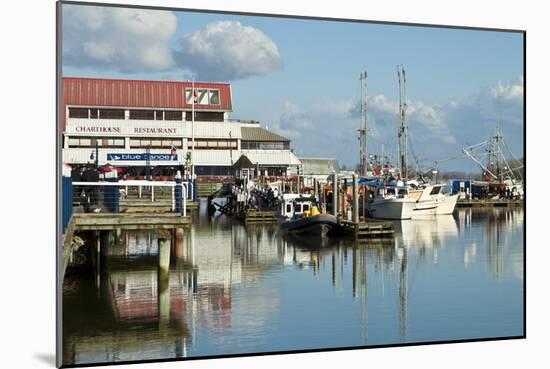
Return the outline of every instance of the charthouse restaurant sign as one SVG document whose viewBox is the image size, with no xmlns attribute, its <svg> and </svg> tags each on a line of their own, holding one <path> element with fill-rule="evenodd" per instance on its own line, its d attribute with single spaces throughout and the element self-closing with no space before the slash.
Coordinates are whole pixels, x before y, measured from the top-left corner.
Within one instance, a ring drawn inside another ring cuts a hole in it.
<svg viewBox="0 0 550 369">
<path fill-rule="evenodd" d="M 158 134 L 176 134 L 176 128 L 164 128 L 160 127 L 150 128 L 139 128 L 135 127 L 134 129 L 134 133 Z"/>
<path fill-rule="evenodd" d="M 118 135 L 128 136 L 152 136 L 167 137 L 172 136 L 183 137 L 182 131 L 184 132 L 183 127 L 167 127 L 157 126 L 153 127 L 124 125 L 119 126 L 113 125 L 91 125 L 73 124 L 69 121 L 65 132 L 69 134 L 86 135 L 113 135 L 120 136 Z M 123 123 L 129 124 L 128 120 Z"/>
<path fill-rule="evenodd" d="M 121 127 L 104 127 L 84 126 L 79 126 L 75 128 L 75 131 L 79 133 L 121 133 L 120 128 Z"/>
</svg>

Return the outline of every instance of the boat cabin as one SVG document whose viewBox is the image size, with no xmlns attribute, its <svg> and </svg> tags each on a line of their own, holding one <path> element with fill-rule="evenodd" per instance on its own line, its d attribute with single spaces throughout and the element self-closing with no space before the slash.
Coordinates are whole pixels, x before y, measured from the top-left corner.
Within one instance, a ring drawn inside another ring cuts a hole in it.
<svg viewBox="0 0 550 369">
<path fill-rule="evenodd" d="M 296 217 L 300 217 L 306 212 L 311 210 L 314 205 L 314 200 L 311 196 L 299 194 L 284 194 L 281 198 L 280 205 L 278 211 L 280 216 L 287 219 L 291 219 Z"/>
<path fill-rule="evenodd" d="M 408 188 L 403 186 L 404 187 L 392 186 L 389 186 L 385 187 L 381 187 L 376 190 L 375 195 L 390 198 L 403 198 L 408 196 L 409 192 Z"/>
</svg>

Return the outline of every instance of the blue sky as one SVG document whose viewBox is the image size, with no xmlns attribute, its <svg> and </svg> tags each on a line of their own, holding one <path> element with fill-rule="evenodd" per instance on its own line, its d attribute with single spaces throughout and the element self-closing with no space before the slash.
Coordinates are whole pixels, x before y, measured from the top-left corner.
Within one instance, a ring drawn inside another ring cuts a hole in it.
<svg viewBox="0 0 550 369">
<path fill-rule="evenodd" d="M 395 149 L 398 95 L 396 65 L 403 64 L 407 73 L 410 144 L 424 167 L 436 160 L 459 155 L 461 147 L 486 140 L 499 122 L 510 147 L 520 157 L 523 150 L 523 35 L 519 33 L 433 28 L 374 24 L 178 12 L 171 13 L 148 10 L 135 11 L 65 5 L 63 71 L 64 76 L 91 76 L 107 78 L 186 80 L 191 73 L 201 80 L 229 81 L 233 84 L 234 118 L 259 120 L 269 129 L 288 136 L 299 155 L 337 157 L 340 162 L 348 165 L 356 163 L 358 154 L 357 130 L 359 123 L 356 106 L 360 96 L 359 72 L 368 70 L 369 128 L 368 148 L 371 153 Z M 442 169 L 477 170 L 467 159 L 442 163 Z"/>
</svg>

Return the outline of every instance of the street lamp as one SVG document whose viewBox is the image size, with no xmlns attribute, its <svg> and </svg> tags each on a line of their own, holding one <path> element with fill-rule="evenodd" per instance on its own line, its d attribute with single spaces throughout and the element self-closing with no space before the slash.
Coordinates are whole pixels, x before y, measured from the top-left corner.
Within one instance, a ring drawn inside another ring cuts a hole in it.
<svg viewBox="0 0 550 369">
<path fill-rule="evenodd" d="M 191 73 L 186 75 L 187 81 L 192 83 L 191 96 L 190 94 L 191 99 L 192 111 L 192 120 L 191 118 L 192 126 L 192 135 L 191 139 L 192 143 L 191 154 L 191 179 L 195 178 L 194 152 L 195 146 L 195 136 L 194 132 L 195 126 L 195 76 Z M 187 99 L 187 95 L 184 93 L 184 99 Z"/>
<path fill-rule="evenodd" d="M 95 164 L 96 170 L 98 167 L 98 142 L 96 138 L 95 147 L 95 154 L 93 150 L 90 155 L 90 160 L 93 160 Z"/>
</svg>

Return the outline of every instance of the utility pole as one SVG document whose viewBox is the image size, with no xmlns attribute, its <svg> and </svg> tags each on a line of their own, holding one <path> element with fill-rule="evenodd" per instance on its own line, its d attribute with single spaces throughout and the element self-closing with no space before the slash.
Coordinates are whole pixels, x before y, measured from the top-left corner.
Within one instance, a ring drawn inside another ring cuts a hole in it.
<svg viewBox="0 0 550 369">
<path fill-rule="evenodd" d="M 360 163 L 359 174 L 364 177 L 367 176 L 367 162 L 366 139 L 367 121 L 366 123 L 367 105 L 367 71 L 360 74 L 361 88 L 361 123 L 359 131 L 360 151 Z"/>
<path fill-rule="evenodd" d="M 398 132 L 399 146 L 399 162 L 400 166 L 401 178 L 404 179 L 407 177 L 407 137 L 406 114 L 407 107 L 406 96 L 406 80 L 405 71 L 402 65 L 398 65 L 397 70 L 399 89 L 399 112 L 400 124 Z"/>
<path fill-rule="evenodd" d="M 191 93 L 192 101 L 192 140 L 191 161 L 191 179 L 194 180 L 195 178 L 195 158 L 194 154 L 195 146 L 195 136 L 194 132 L 195 126 L 195 97 L 196 99 L 195 90 L 195 80 L 193 77 L 192 82 L 192 89 Z"/>
</svg>

